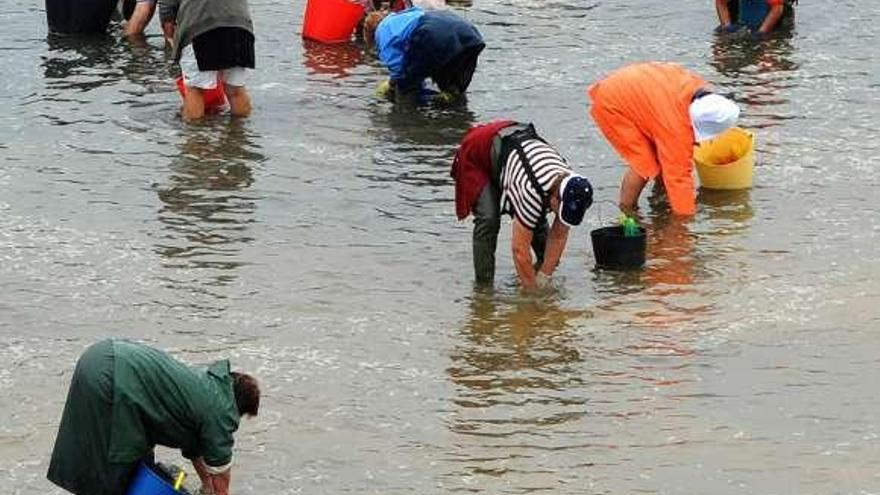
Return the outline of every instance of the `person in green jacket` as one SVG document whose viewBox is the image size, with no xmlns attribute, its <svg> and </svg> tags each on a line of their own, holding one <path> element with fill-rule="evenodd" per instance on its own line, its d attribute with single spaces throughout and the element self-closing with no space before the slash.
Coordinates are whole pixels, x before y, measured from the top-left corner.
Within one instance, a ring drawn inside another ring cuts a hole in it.
<svg viewBox="0 0 880 495">
<path fill-rule="evenodd" d="M 123 495 L 132 476 L 141 462 L 153 464 L 153 447 L 160 445 L 180 449 L 184 457 L 190 459 L 202 483 L 202 492 L 217 495 L 228 495 L 234 443 L 233 437 L 242 416 L 257 416 L 261 394 L 257 381 L 250 375 L 230 371 L 229 360 L 216 361 L 206 369 L 191 368 L 162 351 L 126 340 L 108 339 L 90 346 L 78 361 L 73 375 L 47 475 L 50 481 L 75 495 Z"/>
</svg>

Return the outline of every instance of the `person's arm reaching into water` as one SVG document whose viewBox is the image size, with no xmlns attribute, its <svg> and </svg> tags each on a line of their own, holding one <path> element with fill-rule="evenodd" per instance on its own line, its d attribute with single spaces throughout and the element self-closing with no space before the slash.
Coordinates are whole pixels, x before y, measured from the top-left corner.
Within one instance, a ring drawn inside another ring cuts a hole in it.
<svg viewBox="0 0 880 495">
<path fill-rule="evenodd" d="M 213 495 L 229 495 L 229 490 L 231 479 L 231 467 L 224 472 L 213 475 L 211 475 L 211 479 L 213 484 Z"/>
<path fill-rule="evenodd" d="M 559 218 L 555 218 L 553 224 L 550 229 L 545 250 L 543 263 L 538 272 L 545 275 L 549 278 L 552 275 L 559 263 L 566 246 L 570 228 L 562 222 Z"/>
<path fill-rule="evenodd" d="M 770 11 L 765 18 L 758 31 L 759 34 L 766 35 L 770 33 L 777 25 L 783 16 L 785 7 L 783 2 L 779 2 L 770 7 Z"/>
<path fill-rule="evenodd" d="M 635 216 L 638 209 L 638 201 L 641 193 L 648 181 L 642 177 L 631 168 L 628 168 L 621 183 L 619 207 L 621 211 L 629 216 Z"/>
<path fill-rule="evenodd" d="M 216 473 L 212 473 L 213 469 L 206 464 L 202 457 L 193 458 L 191 462 L 202 484 L 201 494 L 220 495 L 228 495 L 231 478 L 231 466 L 227 467 L 224 471 Z"/>
<path fill-rule="evenodd" d="M 157 0 L 163 32 L 166 42 L 173 44 L 175 33 L 176 18 L 180 0 Z"/>
<path fill-rule="evenodd" d="M 143 35 L 147 25 L 152 18 L 156 8 L 156 3 L 149 1 L 142 1 L 137 3 L 131 16 L 126 23 L 125 28 L 125 35 L 130 37 Z"/>
<path fill-rule="evenodd" d="M 537 287 L 536 276 L 537 272 L 533 266 L 531 247 L 533 232 L 520 221 L 516 218 L 513 222 L 513 230 L 511 243 L 512 251 L 515 267 L 523 288 L 530 290 Z"/>
<path fill-rule="evenodd" d="M 716 10 L 721 28 L 724 29 L 731 25 L 732 19 L 730 12 L 729 5 L 729 0 L 715 0 Z"/>
<path fill-rule="evenodd" d="M 202 487 L 199 494 L 208 494 L 212 492 L 213 488 L 213 484 L 209 473 L 202 457 L 192 458 L 191 461 L 192 465 L 196 472 L 200 480 Z"/>
</svg>

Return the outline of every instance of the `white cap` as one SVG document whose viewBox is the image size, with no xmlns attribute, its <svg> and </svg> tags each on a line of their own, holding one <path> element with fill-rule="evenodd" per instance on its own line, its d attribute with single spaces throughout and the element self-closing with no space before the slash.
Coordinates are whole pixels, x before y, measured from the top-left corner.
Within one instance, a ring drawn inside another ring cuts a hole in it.
<svg viewBox="0 0 880 495">
<path fill-rule="evenodd" d="M 696 99 L 690 105 L 689 111 L 696 141 L 701 142 L 715 137 L 735 124 L 740 114 L 740 109 L 734 102 L 720 95 L 712 93 Z"/>
</svg>

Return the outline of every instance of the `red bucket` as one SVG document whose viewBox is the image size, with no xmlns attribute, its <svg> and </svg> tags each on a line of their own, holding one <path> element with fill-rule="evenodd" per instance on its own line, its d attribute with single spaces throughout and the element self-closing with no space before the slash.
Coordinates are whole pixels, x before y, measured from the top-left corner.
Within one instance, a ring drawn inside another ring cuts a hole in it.
<svg viewBox="0 0 880 495">
<path fill-rule="evenodd" d="M 308 0 L 305 12 L 302 37 L 326 43 L 338 43 L 345 42 L 350 40 L 358 24 L 365 14 L 365 10 L 362 5 L 346 0 Z"/>
<path fill-rule="evenodd" d="M 223 107 L 226 103 L 225 89 L 223 82 L 218 80 L 216 87 L 214 89 L 202 90 L 204 101 L 205 110 L 213 110 Z M 186 88 L 182 77 L 178 77 L 176 81 L 177 87 L 182 98 L 185 97 Z"/>
</svg>

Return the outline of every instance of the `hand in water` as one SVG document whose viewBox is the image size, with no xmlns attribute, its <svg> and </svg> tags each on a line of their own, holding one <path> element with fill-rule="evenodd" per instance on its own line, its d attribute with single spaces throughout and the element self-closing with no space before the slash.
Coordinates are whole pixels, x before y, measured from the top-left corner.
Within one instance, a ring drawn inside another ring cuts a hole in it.
<svg viewBox="0 0 880 495">
<path fill-rule="evenodd" d="M 763 32 L 759 30 L 755 30 L 750 32 L 750 36 L 752 40 L 757 42 L 764 41 L 768 40 L 770 37 L 770 33 Z"/>
<path fill-rule="evenodd" d="M 393 89 L 390 80 L 385 80 L 379 84 L 376 90 L 376 96 L 380 98 L 384 98 L 389 99 L 393 97 Z"/>
<path fill-rule="evenodd" d="M 441 103 L 449 104 L 454 102 L 459 99 L 459 95 L 455 93 L 442 91 L 436 97 Z"/>
<path fill-rule="evenodd" d="M 536 273 L 536 285 L 539 290 L 544 290 L 550 287 L 552 282 L 552 277 L 540 271 Z"/>
<path fill-rule="evenodd" d="M 740 24 L 732 23 L 725 26 L 719 26 L 715 28 L 715 34 L 734 34 L 739 32 L 746 27 Z"/>
</svg>

